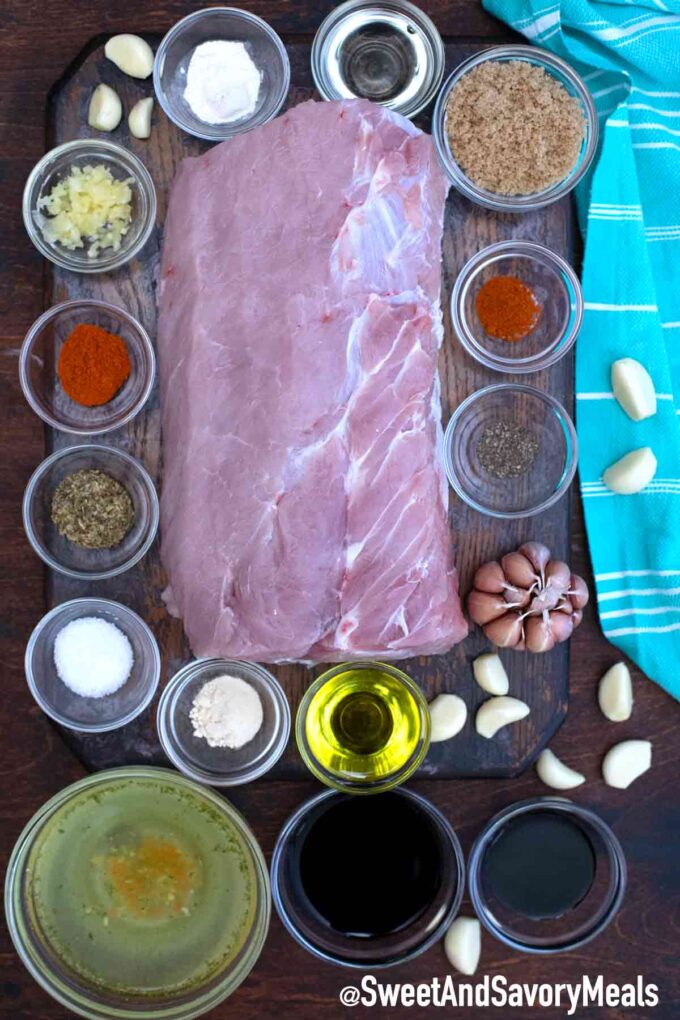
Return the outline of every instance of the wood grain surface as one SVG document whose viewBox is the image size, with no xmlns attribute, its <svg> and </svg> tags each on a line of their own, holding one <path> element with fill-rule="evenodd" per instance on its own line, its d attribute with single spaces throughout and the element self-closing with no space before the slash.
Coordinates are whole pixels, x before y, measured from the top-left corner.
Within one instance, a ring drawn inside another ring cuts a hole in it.
<svg viewBox="0 0 680 1020">
<path fill-rule="evenodd" d="M 0 207 L 4 229 L 0 247 L 0 652 L 4 696 L 0 702 L 0 773 L 3 783 L 0 817 L 3 862 L 29 816 L 50 796 L 84 774 L 84 768 L 33 703 L 22 676 L 25 642 L 47 603 L 43 570 L 27 545 L 21 528 L 20 498 L 29 475 L 44 453 L 42 426 L 25 405 L 18 383 L 17 354 L 25 331 L 42 309 L 46 268 L 24 234 L 20 213 L 21 194 L 26 175 L 47 146 L 47 90 L 92 39 L 118 31 L 161 33 L 196 6 L 185 2 L 105 3 L 101 0 L 5 0 L 0 15 Z M 660 1004 L 656 1009 L 588 1006 L 576 1015 L 591 1020 L 670 1020 L 680 1014 L 680 979 L 677 968 L 680 940 L 680 810 L 678 806 L 680 715 L 676 702 L 635 671 L 635 713 L 628 724 L 606 724 L 598 712 L 595 695 L 597 678 L 618 656 L 603 638 L 592 606 L 571 643 L 569 718 L 550 745 L 589 780 L 573 798 L 599 811 L 613 826 L 623 844 L 629 864 L 628 892 L 621 912 L 607 932 L 580 952 L 552 958 L 530 957 L 511 952 L 485 934 L 479 977 L 497 974 L 518 982 L 579 982 L 584 974 L 610 982 L 632 981 L 638 973 L 659 986 Z M 381 1016 L 393 1020 L 438 1015 L 436 1010 L 343 1008 L 338 1001 L 339 990 L 353 979 L 350 973 L 315 961 L 294 944 L 274 917 L 267 944 L 257 967 L 234 996 L 210 1015 L 217 1020 L 315 1020 Z M 417 781 L 412 786 L 431 798 L 454 823 L 466 850 L 484 822 L 501 806 L 544 791 L 532 771 L 515 780 Z M 278 830 L 295 806 L 319 787 L 310 782 L 259 782 L 229 797 L 243 811 L 269 856 Z M 33 982 L 18 960 L 3 925 L 0 948 L 1 1012 L 14 1020 L 66 1020 L 70 1015 Z M 654 767 L 629 792 L 605 788 L 599 773 L 602 755 L 615 742 L 628 736 L 649 737 L 654 741 Z M 476 0 L 441 0 L 423 4 L 446 37 L 506 39 L 507 30 L 484 13 Z M 308 39 L 332 3 L 264 1 L 242 4 L 266 17 L 280 31 Z M 384 973 L 385 981 L 424 981 L 450 973 L 439 945 L 414 962 Z M 575 501 L 570 552 L 572 567 L 590 577 L 580 505 Z M 445 1015 L 456 1018 L 505 1016 L 504 1010 L 446 1010 Z M 530 1012 L 551 1019 L 566 1015 L 563 1008 Z M 530 1011 L 512 1011 L 523 1019 Z"/>
</svg>

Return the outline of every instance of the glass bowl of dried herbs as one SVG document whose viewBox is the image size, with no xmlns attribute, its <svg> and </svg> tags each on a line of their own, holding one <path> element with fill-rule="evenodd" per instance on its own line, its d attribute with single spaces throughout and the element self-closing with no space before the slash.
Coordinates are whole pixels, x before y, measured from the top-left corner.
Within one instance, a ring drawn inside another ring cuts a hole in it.
<svg viewBox="0 0 680 1020">
<path fill-rule="evenodd" d="M 149 474 L 140 462 L 122 450 L 107 446 L 93 444 L 59 449 L 39 465 L 29 481 L 23 498 L 23 521 L 26 534 L 35 552 L 51 569 L 70 577 L 86 580 L 98 580 L 113 577 L 126 571 L 142 559 L 153 543 L 159 524 L 159 505 L 155 486 Z"/>
<path fill-rule="evenodd" d="M 460 499 L 480 513 L 503 519 L 520 519 L 543 512 L 562 498 L 568 490 L 576 471 L 578 455 L 576 431 L 570 417 L 560 403 L 547 393 L 525 384 L 501 383 L 477 391 L 463 401 L 449 421 L 443 441 L 444 464 L 449 482 Z"/>
</svg>

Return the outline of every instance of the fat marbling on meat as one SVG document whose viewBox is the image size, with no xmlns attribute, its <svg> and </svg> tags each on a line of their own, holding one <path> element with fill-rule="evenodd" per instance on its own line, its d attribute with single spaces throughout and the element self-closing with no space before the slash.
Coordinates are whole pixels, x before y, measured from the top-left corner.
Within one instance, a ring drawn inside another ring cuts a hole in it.
<svg viewBox="0 0 680 1020">
<path fill-rule="evenodd" d="M 437 357 L 442 335 L 440 296 L 441 235 L 447 186 L 429 137 L 401 117 L 362 100 L 303 103 L 274 121 L 182 162 L 172 186 L 162 255 L 158 341 L 163 423 L 162 558 L 170 581 L 165 595 L 170 611 L 181 616 L 194 653 L 264 661 L 329 661 L 368 657 L 391 659 L 445 651 L 465 635 L 447 520 L 447 488 L 438 450 L 441 432 Z"/>
</svg>

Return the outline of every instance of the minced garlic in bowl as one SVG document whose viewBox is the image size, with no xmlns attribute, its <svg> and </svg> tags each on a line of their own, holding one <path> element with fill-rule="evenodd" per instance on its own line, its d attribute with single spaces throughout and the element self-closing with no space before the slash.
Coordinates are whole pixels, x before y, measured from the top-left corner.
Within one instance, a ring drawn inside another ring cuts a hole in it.
<svg viewBox="0 0 680 1020">
<path fill-rule="evenodd" d="M 70 250 L 81 248 L 88 244 L 87 255 L 94 259 L 102 248 L 110 247 L 115 251 L 119 250 L 123 238 L 128 231 L 131 219 L 132 192 L 130 186 L 133 178 L 117 180 L 105 164 L 72 166 L 69 175 L 54 186 L 38 203 L 38 211 L 48 214 L 41 219 L 42 234 L 49 243 L 58 243 Z"/>
</svg>

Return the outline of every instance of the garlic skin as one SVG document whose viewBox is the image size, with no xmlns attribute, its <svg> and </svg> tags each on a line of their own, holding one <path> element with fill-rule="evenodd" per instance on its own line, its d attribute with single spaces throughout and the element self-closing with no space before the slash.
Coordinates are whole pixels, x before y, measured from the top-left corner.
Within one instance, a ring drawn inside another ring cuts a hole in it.
<svg viewBox="0 0 680 1020">
<path fill-rule="evenodd" d="M 650 447 L 643 447 L 630 452 L 608 467 L 602 476 L 602 480 L 606 487 L 616 494 L 625 495 L 635 494 L 643 490 L 654 478 L 657 468 L 657 459 Z"/>
<path fill-rule="evenodd" d="M 641 421 L 656 414 L 657 406 L 657 399 L 653 381 L 647 369 L 637 360 L 630 358 L 622 358 L 613 362 L 611 368 L 611 383 L 613 392 L 617 401 L 626 414 L 634 421 Z"/>
<path fill-rule="evenodd" d="M 477 712 L 475 720 L 475 727 L 478 734 L 488 739 L 492 739 L 500 729 L 529 715 L 530 709 L 528 705 L 521 700 L 506 696 L 492 697 L 481 705 Z"/>
<path fill-rule="evenodd" d="M 147 97 L 139 100 L 132 108 L 128 117 L 128 124 L 131 134 L 138 139 L 149 139 L 151 132 L 151 120 L 154 101 L 152 97 Z"/>
<path fill-rule="evenodd" d="M 633 740 L 624 741 L 612 747 L 606 754 L 602 764 L 602 772 L 605 783 L 611 787 L 619 789 L 627 789 L 631 784 L 651 767 L 652 745 L 649 740 Z"/>
<path fill-rule="evenodd" d="M 536 770 L 539 777 L 544 784 L 554 789 L 565 790 L 576 788 L 585 782 L 585 776 L 566 766 L 550 749 L 545 749 L 539 756 L 536 762 Z"/>
<path fill-rule="evenodd" d="M 633 703 L 632 682 L 630 671 L 625 663 L 619 662 L 612 666 L 601 678 L 598 688 L 598 702 L 603 715 L 612 722 L 619 722 L 628 720 L 632 714 Z"/>
<path fill-rule="evenodd" d="M 509 679 L 500 657 L 494 653 L 484 653 L 476 658 L 473 663 L 473 674 L 478 685 L 486 692 L 495 696 L 502 696 L 507 695 L 509 688 Z"/>
<path fill-rule="evenodd" d="M 153 71 L 154 57 L 152 49 L 144 39 L 136 35 L 124 33 L 111 37 L 107 42 L 104 49 L 105 57 L 110 60 L 124 73 L 139 79 L 147 79 Z"/>
<path fill-rule="evenodd" d="M 453 921 L 446 934 L 444 941 L 445 953 L 450 964 L 460 973 L 467 976 L 472 976 L 476 972 L 481 954 L 481 926 L 479 920 L 469 917 L 459 916 Z"/>
<path fill-rule="evenodd" d="M 98 130 L 108 132 L 115 130 L 118 126 L 122 118 L 122 103 L 116 92 L 109 86 L 102 83 L 94 89 L 88 109 L 88 125 Z"/>
<path fill-rule="evenodd" d="M 458 734 L 464 726 L 467 718 L 467 707 L 464 701 L 456 694 L 441 693 L 428 706 L 431 724 L 430 735 L 430 743 L 438 742 L 450 739 Z"/>
</svg>

